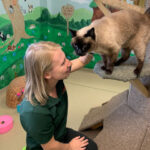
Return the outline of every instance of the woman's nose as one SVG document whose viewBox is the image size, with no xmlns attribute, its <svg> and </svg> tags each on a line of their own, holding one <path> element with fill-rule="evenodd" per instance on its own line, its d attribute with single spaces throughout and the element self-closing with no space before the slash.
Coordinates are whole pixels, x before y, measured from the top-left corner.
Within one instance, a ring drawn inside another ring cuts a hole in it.
<svg viewBox="0 0 150 150">
<path fill-rule="evenodd" d="M 71 73 L 71 69 L 72 65 L 71 60 L 70 62 L 67 58 L 67 71 L 70 71 Z"/>
<path fill-rule="evenodd" d="M 72 64 L 71 61 L 67 59 L 67 65 L 69 68 Z"/>
<path fill-rule="evenodd" d="M 68 60 L 68 63 L 67 68 L 70 68 L 71 71 L 72 64 L 70 60 Z"/>
</svg>

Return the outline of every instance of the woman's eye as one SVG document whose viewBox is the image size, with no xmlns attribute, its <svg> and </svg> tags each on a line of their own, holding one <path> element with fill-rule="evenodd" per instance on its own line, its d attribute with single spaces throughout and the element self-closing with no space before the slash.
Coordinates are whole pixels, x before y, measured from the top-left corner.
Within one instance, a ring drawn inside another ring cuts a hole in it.
<svg viewBox="0 0 150 150">
<path fill-rule="evenodd" d="M 66 60 L 65 58 L 63 62 L 61 65 L 62 66 L 65 64 Z"/>
</svg>

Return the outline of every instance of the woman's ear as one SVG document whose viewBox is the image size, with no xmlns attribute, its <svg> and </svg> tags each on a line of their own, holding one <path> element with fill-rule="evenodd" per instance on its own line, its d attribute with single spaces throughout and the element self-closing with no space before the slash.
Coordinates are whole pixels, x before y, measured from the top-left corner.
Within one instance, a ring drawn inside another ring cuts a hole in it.
<svg viewBox="0 0 150 150">
<path fill-rule="evenodd" d="M 46 72 L 45 74 L 44 72 L 44 78 L 46 79 L 50 79 L 51 77 L 51 73 L 50 72 Z"/>
</svg>

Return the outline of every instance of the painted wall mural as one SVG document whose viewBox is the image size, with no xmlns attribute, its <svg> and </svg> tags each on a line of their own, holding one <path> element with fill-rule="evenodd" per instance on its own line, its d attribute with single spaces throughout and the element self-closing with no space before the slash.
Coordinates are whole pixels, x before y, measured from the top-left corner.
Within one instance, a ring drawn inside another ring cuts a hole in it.
<svg viewBox="0 0 150 150">
<path fill-rule="evenodd" d="M 96 15 L 94 12 L 94 8 L 97 7 L 93 0 L 55 0 L 57 1 L 51 0 L 0 0 L 0 89 L 8 85 L 12 79 L 16 77 L 24 74 L 24 66 L 23 61 L 25 52 L 28 46 L 32 43 L 37 42 L 42 40 L 47 41 L 52 41 L 57 43 L 61 45 L 63 50 L 65 53 L 67 58 L 71 60 L 77 57 L 71 45 L 71 36 L 69 32 L 69 28 L 77 30 L 81 28 L 90 24 L 94 15 Z M 99 55 L 95 53 L 93 60 L 85 67 L 93 68 L 96 62 L 101 59 Z M 134 1 L 128 0 L 130 2 Z"/>
</svg>

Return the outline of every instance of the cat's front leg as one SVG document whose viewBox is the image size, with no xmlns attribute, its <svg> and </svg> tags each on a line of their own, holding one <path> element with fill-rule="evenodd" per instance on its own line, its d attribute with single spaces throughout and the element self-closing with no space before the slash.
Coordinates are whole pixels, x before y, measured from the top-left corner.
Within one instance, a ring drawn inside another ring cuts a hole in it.
<svg viewBox="0 0 150 150">
<path fill-rule="evenodd" d="M 112 74 L 114 67 L 114 65 L 117 59 L 118 54 L 117 53 L 113 53 L 115 54 L 112 54 L 108 56 L 108 61 L 107 59 L 108 63 L 107 68 L 106 67 L 105 73 L 108 74 Z"/>
<path fill-rule="evenodd" d="M 105 55 L 101 55 L 103 62 L 103 66 L 101 66 L 101 69 L 105 71 L 107 68 L 107 56 Z"/>
</svg>

